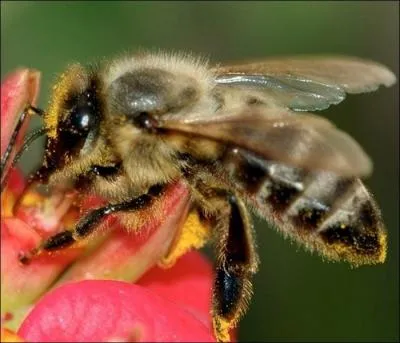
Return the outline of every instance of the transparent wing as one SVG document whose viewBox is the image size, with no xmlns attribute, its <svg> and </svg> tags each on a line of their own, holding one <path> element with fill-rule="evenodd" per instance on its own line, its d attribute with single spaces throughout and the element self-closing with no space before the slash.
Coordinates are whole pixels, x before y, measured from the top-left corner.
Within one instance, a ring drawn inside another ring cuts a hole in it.
<svg viewBox="0 0 400 343">
<path fill-rule="evenodd" d="M 251 109 L 246 108 L 233 114 L 229 113 L 221 113 L 217 116 L 205 118 L 200 116 L 195 116 L 197 120 L 187 120 L 170 118 L 160 122 L 161 128 L 211 139 L 242 148 L 254 153 L 263 158 L 310 170 L 328 170 L 343 176 L 367 176 L 372 170 L 372 165 L 370 160 L 356 141 L 347 134 L 337 128 L 329 121 L 320 117 L 305 113 L 299 114 L 294 114 L 288 110 L 267 108 Z"/>
<path fill-rule="evenodd" d="M 298 111 L 322 110 L 333 104 L 337 104 L 344 100 L 346 93 L 358 93 L 374 91 L 381 85 L 390 86 L 395 83 L 396 77 L 389 69 L 378 63 L 351 57 L 289 57 L 285 58 L 274 59 L 240 65 L 223 66 L 212 69 L 216 76 L 217 85 L 250 88 L 261 90 L 275 99 L 279 105 Z"/>
</svg>

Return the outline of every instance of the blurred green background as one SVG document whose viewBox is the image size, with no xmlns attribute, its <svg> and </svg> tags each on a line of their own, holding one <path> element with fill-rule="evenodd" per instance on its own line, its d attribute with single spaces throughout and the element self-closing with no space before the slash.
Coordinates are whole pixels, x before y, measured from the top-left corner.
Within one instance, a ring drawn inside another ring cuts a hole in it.
<svg viewBox="0 0 400 343">
<path fill-rule="evenodd" d="M 398 75 L 399 53 L 399 2 L 159 2 L 21 2 L 1 1 L 1 76 L 21 65 L 42 70 L 43 79 L 40 105 L 45 107 L 51 83 L 56 75 L 71 61 L 91 62 L 103 57 L 111 57 L 125 51 L 135 51 L 138 47 L 188 50 L 209 56 L 212 61 L 237 60 L 276 55 L 333 53 L 360 56 L 384 63 Z M 381 89 L 376 93 L 349 97 L 345 102 L 324 112 L 326 116 L 357 139 L 375 162 L 374 175 L 365 182 L 371 188 L 382 208 L 389 233 L 389 248 L 387 261 L 384 265 L 351 269 L 348 265 L 324 262 L 317 256 L 309 254 L 283 238 L 264 223 L 257 221 L 257 234 L 262 264 L 254 283 L 255 293 L 249 312 L 240 323 L 240 341 L 399 341 L 399 237 L 398 233 L 399 185 L 399 156 L 398 85 L 390 89 Z M 40 158 L 39 146 L 24 163 Z"/>
</svg>

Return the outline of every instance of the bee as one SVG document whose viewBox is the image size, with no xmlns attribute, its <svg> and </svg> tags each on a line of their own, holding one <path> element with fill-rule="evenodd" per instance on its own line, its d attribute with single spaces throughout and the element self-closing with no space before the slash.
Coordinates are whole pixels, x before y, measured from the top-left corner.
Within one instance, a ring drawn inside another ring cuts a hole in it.
<svg viewBox="0 0 400 343">
<path fill-rule="evenodd" d="M 218 341 L 229 340 L 228 329 L 234 326 L 246 310 L 252 294 L 252 280 L 259 263 L 249 209 L 268 221 L 286 236 L 331 260 L 343 260 L 355 265 L 383 263 L 386 255 L 386 233 L 377 204 L 361 180 L 372 172 L 372 162 L 357 142 L 326 119 L 308 112 L 323 110 L 344 100 L 347 93 L 360 93 L 374 91 L 381 85 L 388 87 L 396 82 L 395 75 L 384 66 L 374 62 L 351 57 L 332 56 L 280 58 L 226 66 L 211 66 L 203 59 L 183 54 L 140 53 L 95 66 L 72 65 L 58 78 L 47 110 L 29 109 L 43 115 L 44 126 L 34 137 L 46 134 L 46 146 L 43 164 L 38 173 L 38 180 L 58 189 L 78 189 L 106 198 L 109 204 L 85 215 L 73 229 L 60 232 L 46 240 L 41 246 L 22 257 L 21 262 L 27 262 L 41 251 L 52 251 L 68 247 L 94 233 L 102 220 L 113 212 L 134 217 L 139 210 L 152 206 L 168 186 L 180 179 L 190 189 L 192 209 L 211 230 L 216 250 L 215 275 L 212 297 L 213 326 Z M 1 169 L 9 162 L 4 158 Z"/>
</svg>

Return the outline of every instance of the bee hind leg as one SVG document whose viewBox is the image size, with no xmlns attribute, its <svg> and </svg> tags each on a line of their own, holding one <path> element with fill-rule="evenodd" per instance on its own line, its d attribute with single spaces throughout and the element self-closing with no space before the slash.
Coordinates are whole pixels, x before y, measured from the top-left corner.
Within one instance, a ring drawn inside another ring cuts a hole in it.
<svg viewBox="0 0 400 343">
<path fill-rule="evenodd" d="M 46 240 L 38 247 L 25 254 L 20 254 L 19 259 L 22 264 L 29 264 L 32 258 L 44 251 L 55 251 L 69 247 L 75 243 L 84 239 L 94 233 L 99 226 L 98 224 L 107 216 L 117 212 L 126 211 L 135 211 L 150 206 L 155 198 L 162 194 L 164 186 L 160 185 L 156 185 L 151 187 L 147 193 L 128 201 L 117 204 L 111 204 L 93 210 L 80 219 L 76 226 L 73 230 L 68 230 L 62 231 L 50 237 Z"/>
<path fill-rule="evenodd" d="M 249 214 L 244 204 L 235 195 L 227 193 L 226 198 L 226 207 L 216 218 L 215 224 L 217 252 L 216 271 L 214 283 L 212 307 L 214 330 L 218 341 L 230 341 L 229 330 L 235 326 L 240 318 L 246 310 L 252 294 L 252 276 L 256 273 L 258 264 L 258 259 L 253 238 L 252 226 Z"/>
</svg>

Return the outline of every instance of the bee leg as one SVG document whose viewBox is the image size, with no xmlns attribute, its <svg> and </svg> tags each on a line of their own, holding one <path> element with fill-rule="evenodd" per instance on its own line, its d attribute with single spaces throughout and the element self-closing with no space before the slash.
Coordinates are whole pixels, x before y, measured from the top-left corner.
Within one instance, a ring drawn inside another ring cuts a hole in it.
<svg viewBox="0 0 400 343">
<path fill-rule="evenodd" d="M 246 310 L 252 294 L 252 276 L 256 273 L 258 264 L 258 259 L 253 238 L 252 226 L 250 216 L 244 204 L 235 195 L 227 194 L 226 199 L 226 207 L 216 219 L 216 237 L 217 253 L 216 272 L 213 291 L 213 299 L 212 304 L 214 330 L 218 341 L 229 341 L 229 329 L 235 326 L 241 316 Z"/>
<path fill-rule="evenodd" d="M 164 189 L 164 185 L 156 185 L 151 187 L 147 193 L 128 201 L 118 204 L 112 204 L 99 208 L 93 210 L 79 220 L 79 222 L 73 230 L 68 230 L 62 231 L 50 237 L 42 243 L 39 247 L 35 248 L 26 254 L 22 254 L 19 259 L 22 264 L 28 264 L 32 258 L 44 251 L 56 251 L 71 246 L 76 242 L 86 238 L 92 234 L 96 229 L 101 221 L 107 216 L 117 212 L 126 211 L 134 211 L 142 209 L 152 204 L 153 200 L 162 193 Z"/>
</svg>

